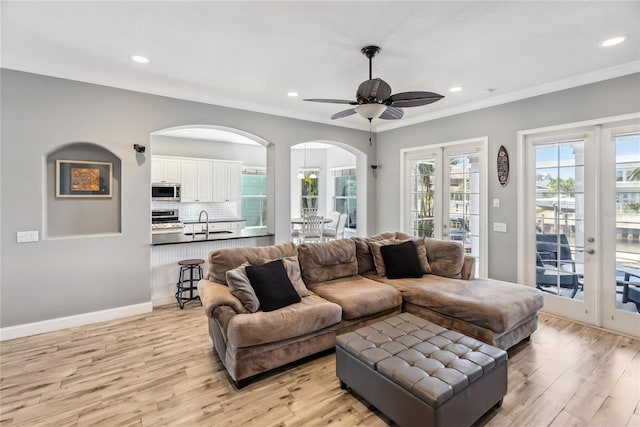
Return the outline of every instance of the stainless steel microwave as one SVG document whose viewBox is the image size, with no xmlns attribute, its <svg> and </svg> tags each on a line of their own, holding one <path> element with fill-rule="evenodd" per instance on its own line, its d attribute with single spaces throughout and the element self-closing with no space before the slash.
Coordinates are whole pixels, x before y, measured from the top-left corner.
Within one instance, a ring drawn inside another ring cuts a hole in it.
<svg viewBox="0 0 640 427">
<path fill-rule="evenodd" d="M 181 197 L 181 188 L 180 184 L 164 183 L 153 183 L 151 188 L 152 198 L 153 201 L 180 201 Z"/>
</svg>

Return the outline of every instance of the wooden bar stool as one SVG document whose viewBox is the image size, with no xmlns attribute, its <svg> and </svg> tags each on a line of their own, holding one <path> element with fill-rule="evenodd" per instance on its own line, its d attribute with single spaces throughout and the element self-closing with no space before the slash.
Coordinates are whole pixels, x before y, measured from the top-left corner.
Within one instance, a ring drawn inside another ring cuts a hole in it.
<svg viewBox="0 0 640 427">
<path fill-rule="evenodd" d="M 179 279 L 177 283 L 177 291 L 175 295 L 180 308 L 183 309 L 186 302 L 197 299 L 200 300 L 199 295 L 194 295 L 194 291 L 197 291 L 197 282 L 203 278 L 202 264 L 204 263 L 204 259 L 191 259 L 179 261 L 180 268 Z M 189 296 L 187 297 L 183 296 L 183 292 L 189 291 Z M 185 278 L 185 273 L 189 272 L 189 278 Z"/>
</svg>

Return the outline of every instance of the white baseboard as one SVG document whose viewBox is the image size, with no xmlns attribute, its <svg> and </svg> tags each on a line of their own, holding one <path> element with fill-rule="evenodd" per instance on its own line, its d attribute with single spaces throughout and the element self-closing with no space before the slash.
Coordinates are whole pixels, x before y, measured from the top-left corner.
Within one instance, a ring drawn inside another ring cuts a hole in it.
<svg viewBox="0 0 640 427">
<path fill-rule="evenodd" d="M 177 306 L 177 303 L 175 295 L 167 295 L 165 296 L 157 296 L 152 298 L 152 301 L 153 307 L 157 307 L 170 304 L 176 304 Z"/>
<path fill-rule="evenodd" d="M 36 322 L 0 328 L 0 341 L 8 340 L 23 337 L 75 327 L 137 315 L 147 313 L 153 311 L 153 306 L 151 302 L 143 303 L 104 310 L 70 316 L 57 318 Z"/>
</svg>

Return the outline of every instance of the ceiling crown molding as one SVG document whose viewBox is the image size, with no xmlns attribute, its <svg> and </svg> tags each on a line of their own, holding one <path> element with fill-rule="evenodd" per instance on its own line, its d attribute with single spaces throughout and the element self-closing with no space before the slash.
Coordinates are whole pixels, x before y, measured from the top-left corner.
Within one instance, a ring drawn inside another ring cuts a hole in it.
<svg viewBox="0 0 640 427">
<path fill-rule="evenodd" d="M 490 107 L 520 100 L 576 87 L 636 73 L 640 73 L 640 61 L 634 61 L 628 63 L 568 78 L 497 96 L 486 99 L 439 111 L 397 121 L 377 125 L 375 128 L 376 133 L 412 125 L 450 116 Z"/>
</svg>

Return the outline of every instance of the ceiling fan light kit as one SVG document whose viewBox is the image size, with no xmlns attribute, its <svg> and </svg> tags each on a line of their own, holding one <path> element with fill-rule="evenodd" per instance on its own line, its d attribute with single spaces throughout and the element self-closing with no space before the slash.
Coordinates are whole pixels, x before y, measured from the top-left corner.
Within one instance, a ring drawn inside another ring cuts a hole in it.
<svg viewBox="0 0 640 427">
<path fill-rule="evenodd" d="M 347 117 L 357 113 L 370 121 L 375 118 L 386 120 L 396 120 L 402 118 L 404 114 L 403 108 L 426 105 L 441 100 L 444 96 L 433 92 L 415 91 L 392 94 L 390 85 L 380 78 L 372 79 L 372 58 L 382 50 L 377 46 L 365 46 L 360 51 L 369 59 L 369 79 L 361 83 L 356 92 L 356 100 L 324 99 L 304 99 L 304 101 L 353 105 L 354 107 L 337 113 L 331 116 L 332 119 Z"/>
<path fill-rule="evenodd" d="M 372 119 L 377 118 L 386 110 L 386 106 L 382 104 L 375 103 L 373 104 L 364 104 L 356 106 L 354 109 L 358 114 L 367 119 Z"/>
</svg>

